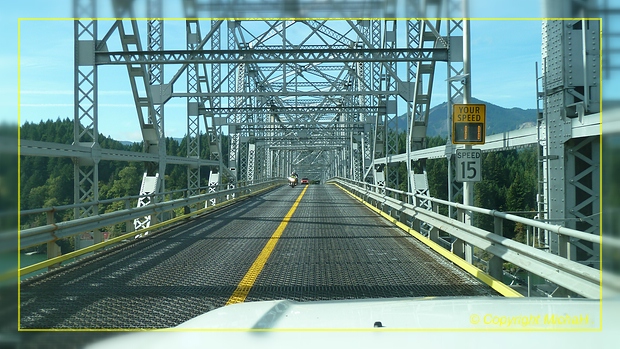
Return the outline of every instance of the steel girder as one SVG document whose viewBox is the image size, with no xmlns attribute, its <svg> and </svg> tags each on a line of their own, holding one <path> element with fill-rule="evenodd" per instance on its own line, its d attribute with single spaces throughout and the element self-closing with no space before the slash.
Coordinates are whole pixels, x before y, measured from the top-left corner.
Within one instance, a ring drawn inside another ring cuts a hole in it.
<svg viewBox="0 0 620 349">
<path fill-rule="evenodd" d="M 545 200 L 548 212 L 542 214 L 542 218 L 576 228 L 600 236 L 599 215 L 600 166 L 599 161 L 600 138 L 596 136 L 581 138 L 574 137 L 573 121 L 600 112 L 599 96 L 600 88 L 599 74 L 600 70 L 599 61 L 599 30 L 600 20 L 548 20 L 543 23 L 543 74 L 544 78 L 543 93 L 545 105 L 543 116 L 546 136 L 543 156 L 547 159 L 543 171 L 546 183 Z M 551 252 L 599 268 L 599 246 L 587 245 L 551 234 L 548 242 Z"/>
<path fill-rule="evenodd" d="M 329 88 L 310 90 L 296 90 L 298 91 L 288 90 L 284 91 L 280 85 L 279 88 L 267 91 L 261 90 L 255 91 L 253 95 L 257 97 L 272 98 L 278 97 L 281 98 L 296 98 L 307 104 L 311 101 L 315 104 L 327 101 L 332 101 L 337 98 L 363 95 L 378 96 L 387 94 L 394 91 L 383 90 L 379 89 L 375 90 L 364 90 L 360 91 L 346 90 L 339 90 L 340 86 L 335 83 L 345 84 L 347 83 L 339 80 L 334 83 L 328 84 Z M 196 96 L 213 98 L 214 97 L 242 97 L 247 94 L 242 92 L 228 91 L 223 91 L 219 92 L 203 92 L 201 93 L 175 92 L 170 95 L 173 97 L 185 97 Z M 290 101 L 286 99 L 281 99 L 282 105 L 290 105 Z M 270 84 L 270 87 L 277 87 L 279 84 Z M 335 79 L 330 76 L 323 76 L 327 79 Z M 302 100 L 298 97 L 310 97 Z"/>
<path fill-rule="evenodd" d="M 581 231 L 600 236 L 600 193 L 601 186 L 599 181 L 600 177 L 600 136 L 581 138 L 574 138 L 566 144 L 567 148 L 566 168 L 568 181 L 566 188 L 567 203 L 569 203 L 566 226 Z M 600 269 L 600 252 L 599 245 L 571 239 L 568 254 L 570 258 L 579 262 Z"/>
<path fill-rule="evenodd" d="M 375 105 L 381 107 L 374 116 L 375 121 L 368 126 L 373 128 L 368 132 L 373 138 L 371 144 L 372 154 L 370 154 L 371 162 L 366 169 L 364 179 L 378 185 L 385 185 L 383 172 L 384 166 L 379 165 L 374 163 L 374 159 L 386 156 L 386 124 L 385 119 L 386 115 L 385 104 L 385 93 L 376 95 L 372 95 L 371 105 Z M 372 62 L 372 91 L 381 91 L 383 82 L 382 69 L 383 65 L 378 62 Z M 381 22 L 373 21 L 373 36 L 372 41 L 373 47 L 380 47 L 381 43 L 381 36 L 380 27 L 378 34 L 375 28 Z M 384 36 L 385 40 L 389 40 L 387 29 L 384 29 Z"/>
<path fill-rule="evenodd" d="M 92 148 L 93 152 L 89 158 L 75 158 L 74 163 L 74 204 L 99 200 L 98 177 L 98 166 L 100 159 L 100 146 L 98 140 L 98 74 L 97 67 L 90 54 L 96 50 L 97 40 L 97 21 L 89 19 L 74 20 L 74 50 L 75 55 L 74 66 L 74 145 Z M 96 18 L 94 1 L 76 1 L 74 3 L 74 17 L 79 18 Z M 75 208 L 74 213 L 74 219 L 84 218 L 98 214 L 98 207 L 94 205 L 87 208 Z"/>
<path fill-rule="evenodd" d="M 531 127 L 488 136 L 484 145 L 478 146 L 483 152 L 496 151 L 500 151 L 527 147 L 539 144 L 539 138 L 537 135 L 539 127 Z M 454 148 L 452 151 L 463 146 L 446 145 L 412 151 L 410 155 L 406 154 L 393 155 L 386 158 L 377 158 L 376 162 L 403 162 L 409 157 L 412 161 L 416 161 L 424 159 L 437 159 L 445 157 L 447 147 Z M 594 114 L 586 115 L 581 119 L 571 119 L 571 126 L 573 138 L 592 137 L 600 136 L 601 114 Z M 544 131 L 544 124 L 541 130 Z"/>
<path fill-rule="evenodd" d="M 119 64 L 123 65 L 142 64 L 189 64 L 194 63 L 213 64 L 218 63 L 222 64 L 255 63 L 271 64 L 276 63 L 280 64 L 338 62 L 354 63 L 359 62 L 400 62 L 423 61 L 447 61 L 448 49 L 435 48 L 421 49 L 396 48 L 392 49 L 346 48 L 334 48 L 327 46 L 310 47 L 305 46 L 297 48 L 283 49 L 275 47 L 270 47 L 247 49 L 233 49 L 217 51 L 207 50 L 197 50 L 191 52 L 170 50 L 154 53 L 142 51 L 126 51 L 118 52 L 96 51 L 95 56 L 96 64 Z"/>
<path fill-rule="evenodd" d="M 386 154 L 399 154 L 399 135 L 402 131 L 399 128 L 399 120 L 397 99 L 398 85 L 402 80 L 398 79 L 396 62 L 389 62 L 382 65 L 381 76 L 382 90 L 394 91 L 383 96 L 383 102 L 385 106 L 386 143 Z M 396 47 L 396 42 L 397 20 L 385 21 L 385 39 L 382 46 L 389 49 Z M 393 164 L 397 166 L 387 166 L 383 167 L 384 178 L 386 186 L 392 188 L 399 189 L 398 164 Z"/>
<path fill-rule="evenodd" d="M 196 159 L 200 157 L 200 117 L 199 110 L 203 103 L 197 96 L 191 96 L 187 98 L 187 157 Z M 197 20 L 186 20 L 186 39 L 187 51 L 190 52 L 197 49 L 200 44 L 201 38 L 200 26 Z M 201 90 L 199 79 L 199 64 L 194 63 L 187 66 L 187 91 L 191 93 L 199 93 Z M 200 182 L 200 167 L 187 167 L 187 183 L 188 195 L 193 196 L 199 194 Z"/>
<path fill-rule="evenodd" d="M 163 16 L 163 5 L 162 0 L 147 0 L 147 15 L 149 19 L 147 22 L 147 47 L 150 52 L 154 52 L 161 51 L 164 47 L 164 26 L 162 18 Z M 147 67 L 149 79 L 149 85 L 161 95 L 161 91 L 167 89 L 168 86 L 164 84 L 164 64 L 149 64 Z M 149 120 L 157 125 L 159 139 L 163 141 L 165 139 L 164 116 L 164 101 L 155 99 L 153 108 L 149 110 Z M 164 176 L 166 169 L 166 158 L 165 142 L 157 148 L 159 157 L 157 173 L 161 174 L 157 189 L 162 192 L 165 191 L 165 181 Z M 159 95 L 156 91 L 154 94 Z"/>
<path fill-rule="evenodd" d="M 462 102 L 464 93 L 465 79 L 471 78 L 464 75 L 462 50 L 461 54 L 457 55 L 451 52 L 447 67 L 448 92 L 447 111 L 447 116 L 448 124 L 452 123 L 452 104 Z M 448 195 L 449 201 L 458 202 L 457 198 L 461 195 L 463 190 L 462 183 L 456 181 L 456 173 L 455 160 L 453 156 L 455 149 L 451 142 L 452 136 L 452 128 L 448 127 L 448 142 L 445 148 L 445 155 L 448 161 Z M 459 36 L 454 34 L 462 33 L 463 27 L 463 20 L 450 20 L 447 24 L 448 38 L 453 38 L 458 41 Z M 456 211 L 449 207 L 449 216 L 456 219 Z"/>
<path fill-rule="evenodd" d="M 65 157 L 69 157 L 81 164 L 93 163 L 93 159 L 107 161 L 150 162 L 155 163 L 160 160 L 159 154 L 154 154 L 142 152 L 135 152 L 95 147 L 90 144 L 71 144 L 71 145 L 48 142 L 25 140 L 20 140 L 20 154 L 26 156 Z M 201 159 L 194 159 L 185 157 L 171 156 L 167 156 L 166 162 L 172 164 L 177 164 L 187 166 L 217 166 L 218 162 L 213 160 Z"/>
<path fill-rule="evenodd" d="M 229 145 L 229 152 L 228 167 L 233 176 L 234 181 L 228 185 L 236 185 L 236 181 L 238 180 L 238 165 L 237 160 L 238 156 L 239 140 L 240 135 L 236 131 L 235 129 L 230 130 Z M 238 64 L 236 65 L 228 65 L 227 83 L 229 91 L 244 92 L 244 88 L 243 84 L 245 80 L 244 74 L 245 72 L 245 64 Z M 235 34 L 235 30 L 238 25 L 238 21 L 227 21 L 227 47 L 230 51 L 235 49 L 240 45 Z M 243 105 L 243 96 L 238 96 L 240 97 L 228 98 L 228 104 L 235 108 Z M 237 113 L 233 113 L 227 118 L 232 122 L 240 122 L 240 118 Z"/>
<path fill-rule="evenodd" d="M 341 113 L 356 114 L 375 113 L 382 108 L 379 106 L 315 106 L 311 105 L 307 106 L 277 106 L 273 107 L 264 105 L 265 106 L 247 106 L 231 107 L 209 108 L 205 108 L 205 112 L 209 112 L 216 115 L 237 113 L 246 114 L 261 114 L 263 115 L 273 113 L 280 114 L 329 114 L 333 115 Z M 229 125 L 234 123 L 230 122 Z"/>
<path fill-rule="evenodd" d="M 132 20 L 128 26 L 121 20 L 115 21 L 106 34 L 100 39 L 97 34 L 97 21 L 76 20 L 75 25 L 75 50 L 76 54 L 75 67 L 75 144 L 76 150 L 43 145 L 55 154 L 52 156 L 69 156 L 77 150 L 79 154 L 75 158 L 75 202 L 98 200 L 98 162 L 103 159 L 114 159 L 146 161 L 149 174 L 165 172 L 166 162 L 187 164 L 190 169 L 198 169 L 204 164 L 213 165 L 214 161 L 205 161 L 196 156 L 199 152 L 200 147 L 192 144 L 191 140 L 199 138 L 190 136 L 190 161 L 186 161 L 167 156 L 164 141 L 164 124 L 163 115 L 164 105 L 171 97 L 172 85 L 187 66 L 182 68 L 169 83 L 164 83 L 163 64 L 152 62 L 127 66 L 128 73 L 144 142 L 144 153 L 140 155 L 116 150 L 100 149 L 97 140 L 98 109 L 97 100 L 97 66 L 92 58 L 95 51 L 105 50 L 114 33 L 118 33 L 119 41 L 123 51 L 136 50 L 147 52 L 160 51 L 163 47 L 163 20 L 147 20 L 147 51 L 142 51 L 143 43 L 138 32 L 138 21 Z M 75 18 L 96 18 L 94 13 L 80 13 L 79 9 L 94 11 L 95 7 L 92 1 L 86 5 L 79 1 L 74 1 Z M 150 0 L 149 6 L 150 17 L 161 18 L 161 0 Z M 125 17 L 132 12 L 130 6 L 126 6 L 121 9 L 115 7 L 117 18 Z M 96 207 L 89 212 L 75 212 L 76 217 L 96 214 Z M 187 79 L 198 86 L 206 80 L 198 76 L 196 80 Z M 190 127 L 194 134 L 198 135 L 198 127 Z M 164 183 L 158 183 L 157 189 L 163 191 Z M 164 175 L 154 177 L 163 182 Z M 197 115 L 196 120 L 189 125 L 198 125 Z M 85 154 L 80 148 L 89 148 Z M 35 145 L 36 149 L 40 149 L 41 145 Z M 35 149 L 36 156 L 41 152 Z M 199 184 L 187 187 L 198 187 Z"/>
<path fill-rule="evenodd" d="M 215 120 L 213 119 L 213 115 L 205 113 L 204 116 L 210 116 L 211 126 L 211 132 L 209 132 L 210 140 L 211 158 L 214 160 L 219 160 L 221 156 L 221 125 L 215 125 Z M 213 65 L 211 71 L 211 86 L 212 92 L 216 93 L 221 92 L 221 65 Z M 211 21 L 211 25 L 213 32 L 211 43 L 211 50 L 217 50 L 221 49 L 221 33 L 220 29 L 221 21 Z M 217 109 L 221 107 L 221 98 L 217 96 L 210 98 L 211 109 Z M 209 128 L 207 121 L 205 119 L 205 127 Z M 218 171 L 221 172 L 221 167 Z"/>
<path fill-rule="evenodd" d="M 143 139 L 143 148 L 145 152 L 159 155 L 158 164 L 152 163 L 147 163 L 140 190 L 140 195 L 157 193 L 165 187 L 162 183 L 164 176 L 159 173 L 165 173 L 166 157 L 163 123 L 163 101 L 158 100 L 160 105 L 156 107 L 152 88 L 160 88 L 164 85 L 158 83 L 162 80 L 163 66 L 156 64 L 140 64 L 127 67 L 128 74 Z M 142 41 L 139 34 L 139 27 L 137 21 L 132 20 L 129 34 L 122 20 L 117 20 L 115 25 L 118 32 L 123 50 L 127 51 L 131 49 L 142 50 Z M 163 42 L 163 26 L 155 29 L 153 21 L 147 21 L 148 35 L 147 41 L 149 53 L 152 49 L 157 50 L 164 48 L 159 44 Z M 148 216 L 134 220 L 134 228 L 147 228 L 157 218 Z M 138 207 L 152 203 L 150 197 L 146 197 L 138 201 Z M 151 35 L 156 35 L 156 38 L 151 38 Z"/>
<path fill-rule="evenodd" d="M 261 1 L 243 0 L 232 2 L 225 0 L 184 0 L 184 6 L 191 7 L 196 13 L 205 14 L 200 17 L 237 18 L 271 18 L 275 17 L 292 18 L 308 17 L 325 18 L 342 18 L 346 17 L 357 18 L 379 18 L 389 15 L 394 16 L 395 0 L 366 0 L 356 1 L 328 0 L 324 1 L 306 0 L 287 1 L 273 0 Z"/>
<path fill-rule="evenodd" d="M 163 133 L 159 126 L 160 122 L 154 119 L 156 115 L 153 95 L 149 81 L 149 74 L 146 63 L 133 65 L 127 66 L 127 70 L 136 108 L 136 110 L 144 141 L 145 152 L 158 153 L 158 149 Z M 137 49 L 142 51 L 142 42 L 139 33 L 139 27 L 136 20 L 131 20 L 130 32 L 126 31 L 126 27 L 123 21 L 117 20 L 116 25 L 122 46 L 124 50 Z"/>
<path fill-rule="evenodd" d="M 283 137 L 290 140 L 285 147 L 294 152 L 288 156 L 293 161 L 309 158 L 291 147 L 308 136 L 315 137 L 321 136 L 303 126 L 304 124 L 322 122 L 331 112 L 335 120 L 344 116 L 347 119 L 356 118 L 351 112 L 358 113 L 362 111 L 373 112 L 374 108 L 368 108 L 361 110 L 346 109 L 346 105 L 352 105 L 350 99 L 335 96 L 341 82 L 351 80 L 355 75 L 350 74 L 351 68 L 355 71 L 354 65 L 349 65 L 349 68 L 341 68 L 338 77 L 328 74 L 321 70 L 319 64 L 312 63 L 301 66 L 293 62 L 289 64 L 278 65 L 279 69 L 261 69 L 259 73 L 255 74 L 256 92 L 256 97 L 262 97 L 269 94 L 269 99 L 257 98 L 254 102 L 257 107 L 242 107 L 235 112 L 247 113 L 260 112 L 254 117 L 261 117 L 260 109 L 269 108 L 268 112 L 274 116 L 273 120 L 285 125 L 279 130 L 266 130 L 254 124 L 246 125 L 240 125 L 234 122 L 229 123 L 234 127 L 255 127 L 253 134 L 250 138 L 261 139 L 260 132 L 269 132 L 271 136 Z M 288 99 L 284 97 L 291 90 L 291 86 L 296 87 L 293 93 L 304 94 L 299 88 L 310 88 L 316 95 L 328 95 L 313 103 L 307 100 L 305 106 L 299 107 L 296 96 L 292 96 Z M 290 42 L 286 37 L 286 29 L 292 25 L 288 22 L 282 22 L 278 24 L 269 24 L 269 32 L 273 33 L 280 26 L 281 32 L 277 35 L 283 47 L 290 46 Z M 314 22 L 307 26 L 313 28 L 313 33 L 322 32 L 331 32 L 321 25 Z M 265 47 L 262 39 L 256 39 L 252 41 L 256 47 Z M 259 38 L 273 37 L 273 34 L 263 35 L 255 36 Z M 350 160 L 355 161 L 361 166 L 361 159 L 356 161 L 353 155 Z M 243 97 L 244 92 L 240 92 L 234 97 Z M 328 81 L 316 82 L 317 77 Z M 243 37 L 239 34 L 239 41 L 243 42 Z M 365 84 L 357 83 L 357 88 Z M 238 33 L 244 33 L 241 29 Z"/>
<path fill-rule="evenodd" d="M 138 96 L 138 110 L 153 111 L 157 116 L 157 107 L 172 98 L 188 98 L 188 156 L 197 156 L 201 146 L 191 141 L 199 134 L 198 115 L 204 116 L 210 139 L 209 147 L 214 160 L 228 161 L 228 168 L 223 171 L 231 175 L 230 183 L 251 173 L 255 176 L 267 175 L 248 168 L 246 155 L 249 144 L 255 144 L 255 155 L 265 153 L 265 164 L 260 171 L 274 172 L 274 158 L 283 159 L 283 154 L 271 152 L 268 143 L 260 143 L 271 137 L 283 139 L 290 152 L 288 159 L 317 159 L 316 164 L 328 163 L 329 153 L 310 154 L 293 148 L 307 137 L 321 138 L 326 132 L 333 137 L 347 136 L 349 144 L 339 150 L 340 165 L 350 169 L 349 174 L 362 180 L 385 167 L 373 162 L 376 157 L 385 155 L 386 145 L 391 147 L 391 155 L 397 155 L 397 137 L 386 143 L 386 115 L 390 114 L 392 125 L 396 121 L 398 97 L 410 102 L 411 87 L 398 75 L 397 63 L 411 62 L 448 60 L 448 47 L 398 47 L 395 23 L 376 20 L 339 22 L 310 20 L 296 21 L 211 21 L 211 31 L 202 38 L 200 34 L 200 21 L 194 20 L 187 31 L 188 46 L 186 51 L 159 50 L 141 51 L 135 37 L 129 35 L 123 39 L 134 46 L 124 45 L 122 52 L 110 53 L 103 44 L 96 53 L 96 65 L 126 64 L 131 75 L 137 76 L 135 66 L 162 67 L 168 63 L 182 66 L 170 81 L 157 80 L 158 90 L 153 94 L 154 87 L 133 90 L 144 91 L 147 96 Z M 335 130 L 322 130 L 303 126 L 333 122 L 358 122 L 361 127 L 334 126 Z M 228 159 L 224 159 L 218 139 L 227 127 L 229 142 Z M 173 85 L 184 72 L 187 76 L 187 89 L 173 92 Z M 267 129 L 264 125 L 268 115 L 273 115 L 273 122 L 287 126 Z M 223 25 L 227 31 L 227 48 L 221 49 L 220 29 Z M 196 187 L 200 176 L 190 176 L 189 187 Z M 157 41 L 156 35 L 164 30 L 148 27 L 154 32 L 152 40 Z M 119 21 L 115 25 L 120 32 L 126 27 Z M 287 31 L 294 31 L 296 35 L 287 35 Z M 262 161 L 253 161 L 256 168 Z M 143 122 L 151 127 L 151 120 Z M 151 73 L 150 77 L 162 75 Z M 160 124 L 152 123 L 156 129 Z"/>
<path fill-rule="evenodd" d="M 75 89 L 73 145 L 90 146 L 94 149 L 99 149 L 98 134 L 97 78 L 97 68 L 95 64 L 87 59 L 89 48 L 94 50 L 95 40 L 97 36 L 97 22 L 92 20 L 76 20 L 74 23 L 76 56 L 74 70 L 74 85 Z M 99 196 L 98 182 L 99 166 L 99 159 L 93 157 L 87 161 L 75 161 L 74 166 L 74 203 L 79 203 L 98 200 Z M 94 206 L 86 210 L 76 209 L 75 218 L 87 217 L 98 213 Z"/>
</svg>

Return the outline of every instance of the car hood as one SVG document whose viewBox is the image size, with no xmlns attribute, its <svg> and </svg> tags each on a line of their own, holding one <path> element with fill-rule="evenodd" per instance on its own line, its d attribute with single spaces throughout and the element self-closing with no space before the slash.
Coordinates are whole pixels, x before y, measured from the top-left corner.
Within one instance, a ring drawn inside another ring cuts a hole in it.
<svg viewBox="0 0 620 349">
<path fill-rule="evenodd" d="M 173 347 L 196 348 L 238 348 L 242 347 L 263 348 L 314 348 L 318 346 L 335 347 L 333 343 L 346 343 L 345 347 L 368 348 L 399 347 L 408 342 L 416 347 L 433 348 L 454 347 L 479 349 L 482 331 L 486 342 L 500 341 L 503 347 L 518 348 L 530 341 L 548 341 L 555 345 L 572 347 L 576 345 L 605 347 L 615 335 L 614 329 L 620 328 L 620 303 L 619 299 L 605 300 L 604 313 L 599 300 L 540 298 L 460 298 L 419 298 L 297 302 L 285 300 L 240 303 L 219 308 L 189 320 L 172 329 L 123 335 L 93 344 L 88 348 L 132 348 L 136 347 L 163 348 Z"/>
</svg>

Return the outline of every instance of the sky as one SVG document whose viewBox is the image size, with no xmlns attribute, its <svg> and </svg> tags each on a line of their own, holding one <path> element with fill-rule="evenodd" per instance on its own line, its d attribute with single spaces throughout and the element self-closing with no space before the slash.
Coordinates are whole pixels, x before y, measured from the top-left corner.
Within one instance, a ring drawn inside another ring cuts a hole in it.
<svg viewBox="0 0 620 349">
<path fill-rule="evenodd" d="M 0 122 L 16 123 L 37 122 L 43 120 L 73 118 L 73 21 L 58 19 L 71 17 L 71 1 L 54 1 L 32 0 L 24 2 L 12 2 L 4 4 L 0 22 L 0 29 L 5 34 L 6 42 L 0 49 L 0 106 L 4 112 L 0 115 Z M 535 78 L 536 74 L 535 63 L 541 61 L 541 45 L 542 7 L 539 0 L 514 1 L 478 1 L 470 0 L 470 16 L 477 19 L 471 21 L 472 73 L 472 95 L 476 98 L 507 108 L 536 108 Z M 121 66 L 104 66 L 99 68 L 99 132 L 118 140 L 139 141 L 141 136 L 126 69 Z M 166 137 L 181 137 L 186 133 L 185 102 L 179 99 L 174 99 L 166 104 Z M 446 73 L 447 67 L 444 62 L 436 65 L 432 105 L 443 103 L 447 100 Z M 165 25 L 165 47 L 183 47 L 185 38 L 183 21 Z M 183 16 L 183 10 L 166 0 L 164 11 L 166 18 L 178 18 Z M 99 1 L 98 16 L 110 18 L 112 14 L 107 1 Z M 110 27 L 111 22 L 102 21 L 99 25 L 100 35 Z M 172 74 L 176 69 L 165 67 L 166 74 Z M 137 1 L 135 8 L 139 11 L 144 1 Z M 143 21 L 140 33 L 144 36 L 146 25 Z"/>
</svg>

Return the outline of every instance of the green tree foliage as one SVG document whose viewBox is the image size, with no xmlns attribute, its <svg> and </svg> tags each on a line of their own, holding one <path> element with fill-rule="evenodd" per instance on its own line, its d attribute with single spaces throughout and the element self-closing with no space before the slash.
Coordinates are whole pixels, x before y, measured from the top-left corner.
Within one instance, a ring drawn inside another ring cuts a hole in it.
<svg viewBox="0 0 620 349">
<path fill-rule="evenodd" d="M 117 179 L 112 179 L 111 183 L 107 183 L 100 186 L 100 196 L 102 199 L 117 198 L 128 196 L 138 195 L 142 176 L 137 168 L 135 163 L 130 163 L 118 171 Z"/>
<path fill-rule="evenodd" d="M 526 213 L 536 209 L 537 180 L 537 162 L 535 148 L 523 148 L 525 149 L 485 153 L 482 160 L 482 172 L 483 180 L 474 185 L 474 202 L 476 206 L 506 212 L 513 212 L 532 219 L 534 215 Z M 504 237 L 515 238 L 520 241 L 525 239 L 525 226 L 508 221 L 504 221 Z M 475 223 L 483 229 L 493 231 L 493 218 L 480 214 L 475 214 Z"/>
<path fill-rule="evenodd" d="M 509 181 L 508 176 L 508 172 L 505 166 L 503 154 L 497 152 L 483 153 L 482 164 L 482 174 L 483 180 L 475 184 L 474 189 L 474 204 L 478 207 L 488 208 L 500 211 L 504 211 L 506 207 L 505 202 L 506 185 Z M 478 226 L 487 230 L 493 231 L 494 222 L 493 218 L 482 214 L 475 214 L 475 220 Z"/>
<path fill-rule="evenodd" d="M 516 150 L 483 153 L 482 160 L 482 181 L 474 184 L 474 206 L 501 211 L 519 212 L 523 216 L 531 218 L 535 215 L 526 213 L 536 209 L 537 180 L 537 162 L 536 149 L 532 147 Z M 428 176 L 429 190 L 432 197 L 448 200 L 448 163 L 446 158 L 414 162 L 412 169 L 417 173 L 421 173 L 425 167 Z M 504 226 L 504 236 L 511 238 L 524 239 L 525 233 L 524 226 L 505 221 Z M 492 232 L 494 228 L 493 218 L 483 214 L 474 214 L 475 225 Z M 447 139 L 437 136 L 427 138 L 427 147 L 431 148 L 446 144 Z M 447 210 L 440 206 L 440 209 Z"/>
<path fill-rule="evenodd" d="M 534 147 L 526 149 L 484 153 L 482 161 L 482 172 L 483 180 L 474 186 L 475 206 L 504 211 L 530 211 L 535 209 L 535 202 L 537 171 L 536 153 Z M 24 210 L 44 207 L 64 205 L 73 203 L 73 162 L 67 158 L 26 157 L 21 156 L 20 161 L 20 208 Z M 118 161 L 100 161 L 99 166 L 99 192 L 101 200 L 126 196 L 138 195 L 141 181 L 146 166 L 142 163 L 130 163 Z M 25 123 L 20 129 L 20 138 L 67 144 L 73 143 L 73 121 L 67 118 L 63 120 L 49 121 L 37 123 Z M 430 195 L 442 199 L 448 199 L 447 171 L 447 160 L 443 158 L 412 163 L 412 168 L 415 173 L 426 171 L 428 176 Z M 166 168 L 165 179 L 167 191 L 187 188 L 187 170 L 185 166 L 169 164 Z M 98 140 L 102 148 L 141 152 L 144 146 L 141 142 L 128 145 L 99 134 Z M 166 138 L 167 154 L 182 157 L 187 155 L 187 138 L 181 140 Z M 399 189 L 407 191 L 407 166 L 403 163 L 392 170 L 398 171 Z M 45 215 L 27 217 L 22 220 L 22 228 L 46 224 Z M 508 224 L 504 228 L 504 234 L 509 237 L 522 236 L 522 227 Z M 427 138 L 427 147 L 441 146 L 447 143 L 447 138 L 437 136 Z M 203 134 L 200 138 L 202 158 L 209 158 L 208 136 Z M 478 225 L 486 229 L 492 230 L 493 222 L 491 218 L 479 216 L 475 218 Z M 124 203 L 119 202 L 100 207 L 100 213 L 109 212 L 123 208 Z M 401 132 L 398 136 L 398 151 L 403 154 L 406 150 L 406 134 Z M 56 221 L 72 219 L 71 210 L 55 214 Z M 226 158 L 228 151 L 228 139 L 224 136 L 222 140 L 222 153 L 220 157 Z M 202 185 L 206 185 L 209 168 L 203 168 Z M 115 227 L 110 227 L 111 231 L 123 232 L 123 224 Z"/>
<path fill-rule="evenodd" d="M 23 156 L 20 159 L 20 201 L 19 205 L 22 210 L 73 204 L 74 200 L 74 165 L 70 158 L 27 157 Z M 101 160 L 98 165 L 99 175 L 99 200 L 138 195 L 143 175 L 147 167 L 144 163 L 130 163 L 122 161 L 113 161 Z M 73 121 L 67 118 L 33 123 L 25 123 L 20 128 L 20 139 L 69 144 L 73 143 Z M 187 184 L 187 170 L 185 166 L 168 164 L 165 173 L 166 192 L 186 188 Z M 126 144 L 100 134 L 98 138 L 99 145 L 105 149 L 139 152 L 143 151 L 143 142 Z M 168 155 L 183 157 L 187 156 L 187 139 L 165 138 L 166 147 Z M 47 216 L 42 215 L 23 217 L 21 227 L 26 228 L 47 224 Z M 112 212 L 125 207 L 125 202 L 116 202 L 112 204 L 101 204 L 98 213 Z M 208 135 L 200 134 L 201 158 L 209 158 Z M 54 214 L 56 222 L 73 219 L 73 210 L 65 210 Z M 209 168 L 203 168 L 202 184 L 206 186 Z M 124 232 L 124 223 L 109 229 L 113 232 Z M 227 139 L 223 139 L 223 154 L 227 153 Z M 129 206 L 135 206 L 137 201 L 132 199 Z M 181 197 L 182 192 L 173 197 Z"/>
<path fill-rule="evenodd" d="M 31 157 L 21 156 L 19 165 L 20 173 L 20 200 L 19 207 L 23 210 L 72 204 L 74 200 L 74 166 L 71 159 L 59 157 Z M 130 163 L 119 161 L 100 161 L 99 166 L 99 194 L 100 200 L 116 197 L 131 195 L 138 195 L 144 168 L 143 163 Z M 73 143 L 73 121 L 67 118 L 54 121 L 50 120 L 37 123 L 25 123 L 20 128 L 20 138 L 30 140 L 69 144 Z M 142 151 L 142 143 L 127 145 L 99 134 L 98 141 L 102 148 L 130 151 Z M 48 218 L 43 214 L 22 217 L 21 227 L 26 228 L 46 224 Z M 55 213 L 54 218 L 57 222 L 72 219 L 73 215 L 72 210 L 66 210 Z M 177 141 L 169 138 L 169 147 L 175 151 L 174 155 L 178 155 L 181 151 Z M 117 207 L 101 205 L 99 213 L 108 212 Z"/>
<path fill-rule="evenodd" d="M 439 159 L 427 160 L 425 164 L 428 178 L 429 178 L 429 190 L 432 196 L 441 199 L 448 200 L 448 187 L 447 183 L 448 179 L 448 165 L 446 157 Z M 440 136 L 427 138 L 427 147 L 431 148 L 444 145 L 447 143 L 447 139 Z"/>
</svg>

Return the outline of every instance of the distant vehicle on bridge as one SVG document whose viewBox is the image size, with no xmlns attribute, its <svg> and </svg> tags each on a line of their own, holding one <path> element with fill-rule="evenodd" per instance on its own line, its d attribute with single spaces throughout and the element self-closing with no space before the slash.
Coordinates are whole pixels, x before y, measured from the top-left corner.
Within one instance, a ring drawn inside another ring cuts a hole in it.
<svg viewBox="0 0 620 349">
<path fill-rule="evenodd" d="M 307 178 L 302 178 L 300 183 L 303 184 L 307 184 L 305 185 L 309 184 L 309 179 Z"/>
</svg>

